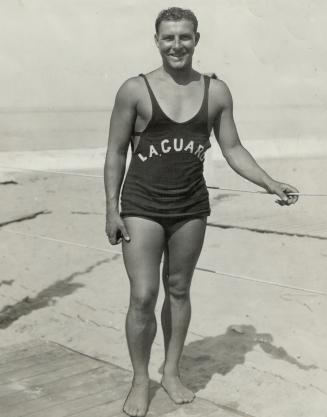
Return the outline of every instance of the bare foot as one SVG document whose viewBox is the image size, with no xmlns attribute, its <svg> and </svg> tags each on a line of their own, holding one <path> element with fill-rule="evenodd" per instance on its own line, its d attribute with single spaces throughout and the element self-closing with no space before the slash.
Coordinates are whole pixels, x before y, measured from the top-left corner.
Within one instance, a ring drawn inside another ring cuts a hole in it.
<svg viewBox="0 0 327 417">
<path fill-rule="evenodd" d="M 180 376 L 163 376 L 162 381 L 161 379 L 161 384 L 169 396 L 176 404 L 189 403 L 193 401 L 195 394 L 190 390 L 183 385 L 179 377 Z"/>
<path fill-rule="evenodd" d="M 148 411 L 149 401 L 149 380 L 137 381 L 133 381 L 132 386 L 124 404 L 123 410 L 127 415 L 135 417 L 144 417 Z"/>
</svg>

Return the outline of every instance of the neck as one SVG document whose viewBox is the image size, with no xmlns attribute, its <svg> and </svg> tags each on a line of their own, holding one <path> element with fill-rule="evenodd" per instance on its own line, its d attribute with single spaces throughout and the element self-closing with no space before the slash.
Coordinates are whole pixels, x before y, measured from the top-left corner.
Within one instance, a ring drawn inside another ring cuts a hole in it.
<svg viewBox="0 0 327 417">
<path fill-rule="evenodd" d="M 163 72 L 170 76 L 177 84 L 188 84 L 194 77 L 194 71 L 191 65 L 186 67 L 182 69 L 174 69 L 163 63 L 162 70 L 163 68 Z"/>
</svg>

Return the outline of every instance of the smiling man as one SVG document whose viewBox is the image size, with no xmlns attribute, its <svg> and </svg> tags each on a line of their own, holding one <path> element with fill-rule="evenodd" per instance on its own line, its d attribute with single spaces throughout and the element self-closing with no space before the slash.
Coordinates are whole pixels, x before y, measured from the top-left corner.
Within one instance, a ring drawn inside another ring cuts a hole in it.
<svg viewBox="0 0 327 417">
<path fill-rule="evenodd" d="M 165 298 L 161 314 L 165 352 L 165 357 L 161 384 L 173 401 L 180 404 L 193 401 L 194 393 L 184 386 L 180 378 L 179 364 L 191 316 L 190 287 L 194 270 L 201 251 L 206 229 L 206 220 L 210 213 L 208 193 L 203 175 L 203 163 L 206 151 L 210 146 L 209 137 L 212 129 L 228 163 L 238 174 L 268 191 L 279 196 L 279 205 L 293 205 L 297 200 L 295 187 L 273 180 L 256 162 L 240 142 L 233 118 L 232 96 L 225 82 L 201 74 L 192 67 L 192 60 L 195 48 L 200 38 L 197 19 L 191 11 L 174 7 L 161 12 L 156 21 L 155 41 L 162 58 L 162 66 L 154 71 L 127 80 L 118 91 L 111 119 L 107 154 L 104 173 L 107 207 L 106 232 L 112 245 L 122 243 L 123 258 L 130 283 L 130 303 L 126 320 L 126 336 L 134 374 L 132 386 L 124 405 L 124 412 L 131 416 L 145 416 L 149 403 L 149 378 L 148 367 L 151 348 L 156 332 L 155 307 L 159 290 L 161 258 L 164 252 L 164 263 L 162 276 L 165 293 Z M 119 205 L 119 198 L 125 171 L 127 150 L 131 142 L 132 158 L 121 193 L 121 211 Z"/>
</svg>

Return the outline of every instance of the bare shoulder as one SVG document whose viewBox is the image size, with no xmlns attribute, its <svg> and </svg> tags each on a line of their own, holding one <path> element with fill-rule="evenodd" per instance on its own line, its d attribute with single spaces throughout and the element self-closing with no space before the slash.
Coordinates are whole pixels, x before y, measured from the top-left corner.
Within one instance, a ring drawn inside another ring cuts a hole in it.
<svg viewBox="0 0 327 417">
<path fill-rule="evenodd" d="M 217 79 L 212 78 L 210 82 L 210 92 L 209 90 L 210 97 L 213 103 L 220 108 L 224 108 L 233 106 L 232 105 L 232 96 L 229 88 L 227 84 L 222 80 L 217 78 Z"/>
<path fill-rule="evenodd" d="M 129 103 L 131 105 L 136 105 L 144 88 L 142 79 L 138 76 L 136 76 L 128 79 L 121 85 L 117 93 L 116 98 L 116 105 Z"/>
<path fill-rule="evenodd" d="M 158 76 L 162 74 L 162 72 L 160 68 L 157 68 L 153 70 L 148 72 L 148 73 L 145 74 L 146 77 L 154 77 Z"/>
</svg>

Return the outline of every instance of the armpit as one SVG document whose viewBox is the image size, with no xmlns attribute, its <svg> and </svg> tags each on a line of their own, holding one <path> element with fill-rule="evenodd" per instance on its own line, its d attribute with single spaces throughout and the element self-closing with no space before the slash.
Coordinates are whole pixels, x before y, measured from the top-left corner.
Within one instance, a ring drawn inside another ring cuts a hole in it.
<svg viewBox="0 0 327 417">
<path fill-rule="evenodd" d="M 140 141 L 140 135 L 136 135 L 134 134 L 131 138 L 131 148 L 133 153 L 135 153 Z"/>
</svg>

